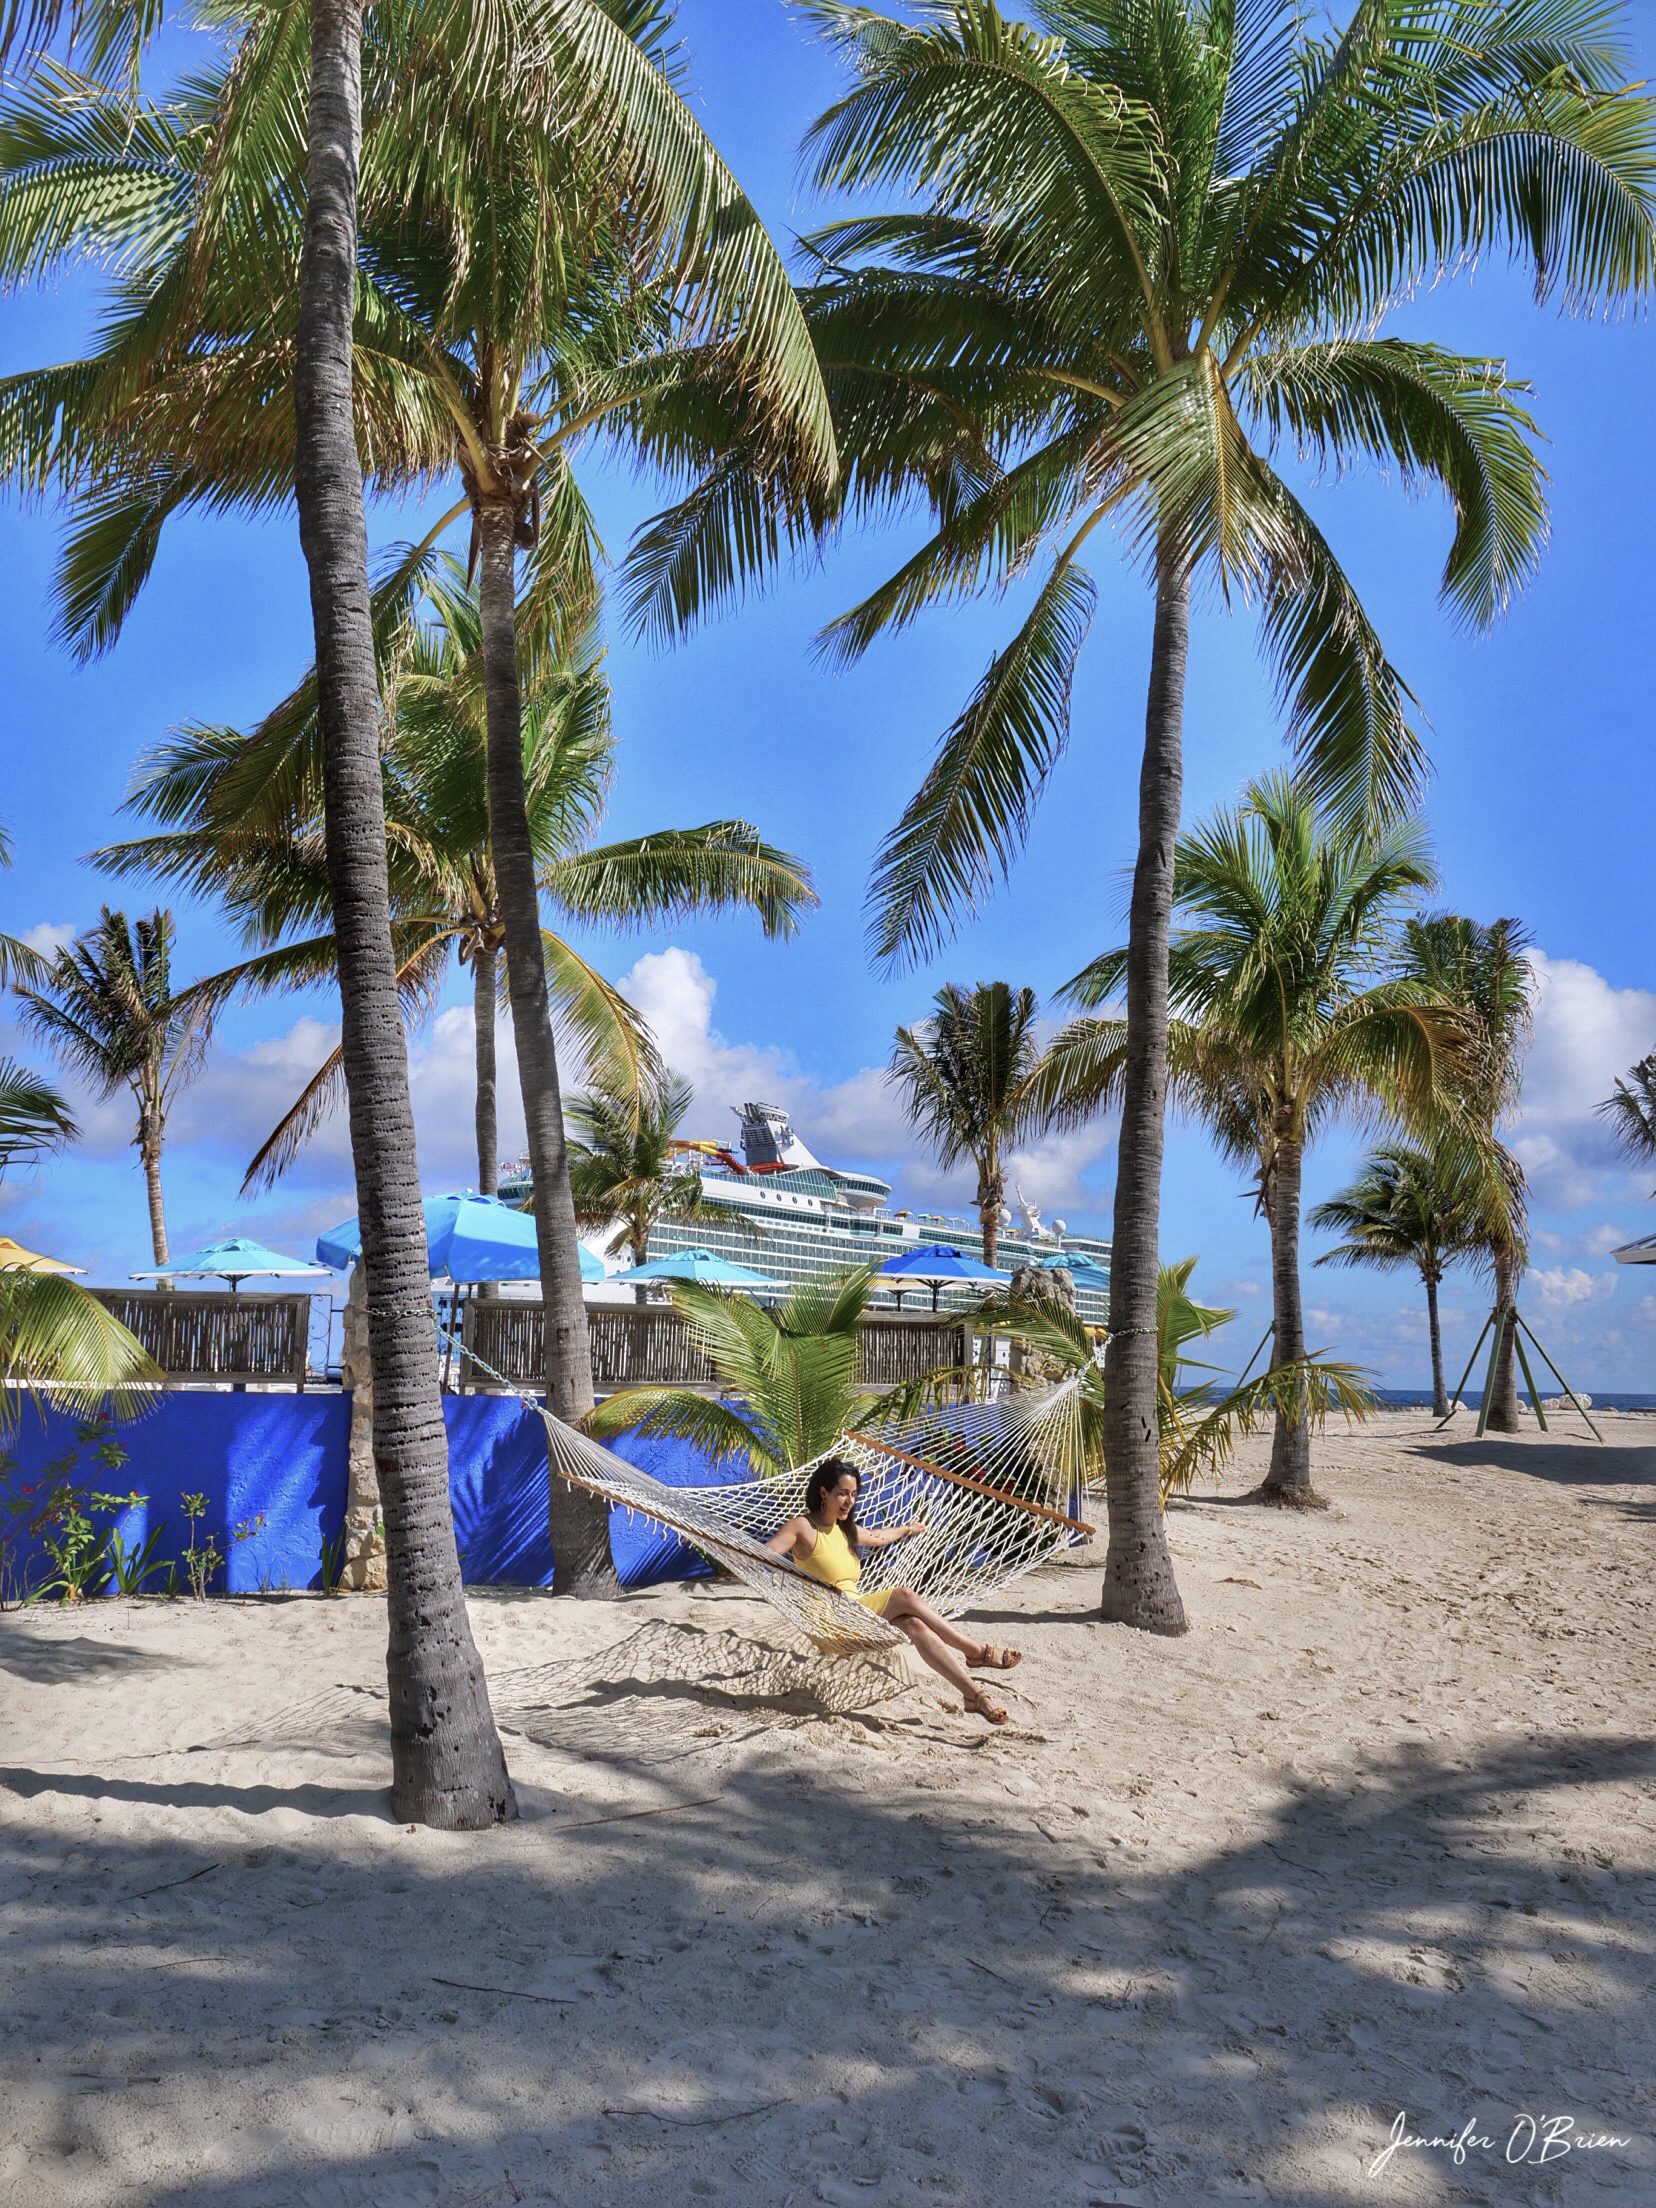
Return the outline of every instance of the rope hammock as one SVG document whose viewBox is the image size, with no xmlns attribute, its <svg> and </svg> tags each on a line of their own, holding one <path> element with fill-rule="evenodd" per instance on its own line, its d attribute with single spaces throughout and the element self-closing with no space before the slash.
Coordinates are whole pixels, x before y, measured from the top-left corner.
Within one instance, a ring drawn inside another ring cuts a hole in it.
<svg viewBox="0 0 1656 2208">
<path fill-rule="evenodd" d="M 810 1463 L 773 1476 L 723 1485 L 678 1488 L 658 1481 L 541 1408 L 552 1467 L 560 1477 L 675 1531 L 773 1605 L 824 1655 L 856 1655 L 903 1646 L 907 1637 L 872 1611 L 810 1577 L 762 1546 L 789 1518 L 801 1514 L 810 1471 L 828 1455 L 847 1458 L 863 1476 L 857 1516 L 870 1527 L 924 1521 L 924 1533 L 864 1552 L 860 1585 L 867 1593 L 903 1585 L 952 1617 L 1095 1531 L 1054 1504 L 1076 1498 L 1082 1490 L 1069 1399 L 1081 1383 L 1076 1377 L 1040 1395 L 1005 1402 L 953 1404 L 912 1419 L 848 1434 Z"/>
</svg>

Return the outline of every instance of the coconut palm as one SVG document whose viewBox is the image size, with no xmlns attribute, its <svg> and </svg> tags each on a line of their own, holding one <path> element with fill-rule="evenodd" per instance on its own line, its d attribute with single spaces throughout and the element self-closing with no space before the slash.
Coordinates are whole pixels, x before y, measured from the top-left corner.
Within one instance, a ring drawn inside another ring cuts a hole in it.
<svg viewBox="0 0 1656 2208">
<path fill-rule="evenodd" d="M 998 981 L 967 988 L 947 983 L 935 995 L 931 1017 L 914 1028 L 898 1028 L 887 1078 L 900 1089 L 910 1120 L 930 1143 L 941 1166 L 947 1169 L 965 1157 L 975 1167 L 985 1263 L 994 1266 L 1005 1201 L 1005 1154 L 1031 1126 L 1024 1087 L 1039 1055 L 1035 1032 L 1038 1012 L 1034 991 Z"/>
<path fill-rule="evenodd" d="M 132 923 L 125 913 L 105 905 L 98 926 L 59 951 L 42 986 L 18 989 L 25 1021 L 69 1071 L 86 1081 L 101 1100 L 129 1089 L 137 1111 L 135 1141 L 144 1171 L 154 1263 L 162 1267 L 168 1259 L 161 1170 L 167 1118 L 179 1093 L 200 1073 L 211 1024 L 203 1004 L 173 987 L 174 920 L 171 911 L 159 908 Z"/>
<path fill-rule="evenodd" d="M 1189 1488 L 1200 1475 L 1215 1476 L 1232 1460 L 1238 1438 L 1253 1432 L 1286 1406 L 1322 1420 L 1337 1412 L 1353 1420 L 1370 1415 L 1375 1401 L 1354 1367 L 1307 1357 L 1230 1388 L 1191 1375 L 1213 1369 L 1190 1355 L 1191 1344 L 1202 1342 L 1236 1317 L 1232 1310 L 1199 1305 L 1189 1293 L 1195 1257 L 1158 1269 L 1156 1329 L 1159 1489 L 1161 1499 Z M 1067 1401 L 1068 1432 L 1058 1451 L 1077 1469 L 1079 1486 L 1102 1484 L 1107 1464 L 1105 1376 L 1099 1364 L 1094 1334 L 1055 1293 L 1039 1289 L 1035 1294 L 990 1298 L 977 1314 L 987 1331 L 1013 1340 L 1032 1358 L 1038 1386 L 1066 1376 L 1079 1376 L 1081 1385 Z"/>
<path fill-rule="evenodd" d="M 418 615 L 388 625 L 379 676 L 389 709 L 382 768 L 399 985 L 416 1009 L 431 1003 L 457 955 L 473 979 L 478 1187 L 492 1192 L 498 1183 L 495 1039 L 503 920 L 490 850 L 479 604 L 451 559 L 426 578 Z M 332 979 L 334 968 L 323 851 L 322 766 L 312 678 L 253 732 L 187 727 L 143 761 L 126 804 L 164 825 L 158 833 L 101 849 L 93 858 L 114 871 L 158 875 L 220 900 L 252 944 L 272 946 L 214 979 L 213 989 L 286 988 Z M 593 625 L 564 653 L 530 620 L 523 631 L 523 781 L 540 894 L 567 919 L 620 926 L 740 904 L 756 911 L 768 934 L 787 936 L 814 895 L 801 862 L 766 845 L 747 823 L 728 821 L 593 844 L 615 761 L 609 694 Z M 650 1038 L 630 1006 L 563 934 L 541 931 L 552 1004 L 592 1071 L 635 1112 L 658 1071 Z M 340 1098 L 343 1060 L 333 1051 L 249 1165 L 243 1191 L 273 1182 Z"/>
<path fill-rule="evenodd" d="M 761 1476 L 800 1466 L 833 1447 L 843 1435 L 890 1404 L 857 1388 L 858 1328 L 869 1307 L 874 1268 L 850 1272 L 833 1281 L 796 1283 L 774 1310 L 699 1283 L 672 1283 L 671 1297 L 695 1344 L 714 1366 L 726 1401 L 664 1386 L 619 1390 L 599 1404 L 586 1421 L 587 1430 L 602 1440 L 631 1432 L 687 1439 L 712 1457 L 740 1456 Z"/>
<path fill-rule="evenodd" d="M 713 1222 L 751 1229 L 744 1213 L 707 1198 L 701 1173 L 683 1163 L 673 1139 L 693 1099 L 690 1083 L 668 1072 L 655 1095 L 640 1102 L 635 1090 L 595 1087 L 571 1103 L 567 1113 L 574 1135 L 570 1151 L 571 1184 L 577 1220 L 583 1228 L 614 1228 L 613 1239 L 624 1242 L 635 1266 L 646 1262 L 650 1237 L 659 1221 Z M 646 1292 L 641 1288 L 634 1292 L 640 1302 Z"/>
<path fill-rule="evenodd" d="M 1611 1097 L 1598 1107 L 1599 1114 L 1608 1120 L 1622 1148 L 1633 1158 L 1656 1156 L 1656 1052 L 1651 1053 L 1630 1068 L 1626 1079 L 1617 1079 Z"/>
<path fill-rule="evenodd" d="M 1095 533 L 1117 533 L 1154 581 L 1155 609 L 1127 975 L 1132 1061 L 1124 1092 L 1112 1243 L 1109 1617 L 1172 1632 L 1184 1621 L 1156 1502 L 1154 1315 L 1165 1071 L 1165 970 L 1191 592 L 1198 576 L 1257 606 L 1295 744 L 1321 798 L 1351 817 L 1409 803 L 1421 766 L 1401 683 L 1328 540 L 1269 455 L 1278 441 L 1333 466 L 1369 459 L 1447 491 L 1457 519 L 1443 590 L 1457 616 L 1490 623 L 1536 563 L 1546 515 L 1525 394 L 1503 365 L 1379 331 L 1388 308 L 1421 286 L 1502 249 L 1535 271 L 1539 294 L 1598 309 L 1656 272 L 1651 116 L 1602 0 L 1351 0 L 1342 32 L 1288 0 L 1036 0 L 1023 24 L 984 0 L 927 6 L 910 21 L 832 0 L 806 0 L 807 12 L 848 57 L 858 81 L 812 130 L 813 180 L 827 190 L 891 189 L 900 204 L 818 233 L 810 315 L 831 385 L 851 505 L 928 497 L 938 533 L 828 636 L 843 658 L 940 600 L 1027 581 L 1027 611 L 956 722 L 880 858 L 871 893 L 873 951 L 886 962 L 930 954 L 1012 863 L 1067 735 L 1071 676 L 1094 600 L 1081 555 Z M 640 618 L 682 621 L 740 578 L 723 555 L 735 491 L 729 462 L 651 531 Z"/>
<path fill-rule="evenodd" d="M 1482 1178 L 1465 1146 L 1446 1138 L 1431 1147 L 1399 1141 L 1380 1143 L 1367 1154 L 1354 1181 L 1308 1213 L 1308 1224 L 1317 1231 L 1342 1235 L 1345 1239 L 1315 1259 L 1317 1266 L 1362 1266 L 1391 1270 L 1414 1266 L 1424 1285 L 1427 1305 L 1434 1416 L 1447 1418 L 1449 1406 L 1443 1367 L 1438 1291 L 1449 1264 L 1483 1247 L 1480 1229 Z"/>
<path fill-rule="evenodd" d="M 1533 1024 L 1535 977 L 1528 955 L 1531 940 L 1517 919 L 1504 919 L 1485 925 L 1459 915 L 1435 914 L 1412 919 L 1403 933 L 1404 972 L 1454 1003 L 1467 1028 L 1470 1044 L 1454 1074 L 1456 1112 L 1481 1183 L 1478 1237 L 1494 1278 L 1496 1308 L 1508 1321 L 1498 1336 L 1487 1423 L 1498 1432 L 1519 1431 L 1513 1314 L 1527 1260 L 1527 1182 L 1520 1160 L 1501 1139 L 1501 1129 L 1516 1108 Z"/>
<path fill-rule="evenodd" d="M 548 1384 L 560 1413 L 577 1417 L 592 1401 L 552 1022 L 534 887 L 534 854 L 522 783 L 514 606 L 518 551 L 530 552 L 529 591 L 578 617 L 591 596 L 590 529 L 569 461 L 573 442 L 643 412 L 707 455 L 730 420 L 762 422 L 777 465 L 831 478 L 833 449 L 825 398 L 798 306 L 768 239 L 660 68 L 668 19 L 650 0 L 625 0 L 611 12 L 583 0 L 536 25 L 550 56 L 517 55 L 530 80 L 514 99 L 476 98 L 459 129 L 441 97 L 424 18 L 374 15 L 365 50 L 359 335 L 361 436 L 373 478 L 389 487 L 449 478 L 462 495 L 436 528 L 469 516 L 480 588 L 492 845 L 551 1326 Z M 151 541 L 163 513 L 201 496 L 256 505 L 281 480 L 292 369 L 276 269 L 257 319 L 245 313 L 245 275 L 227 272 L 214 292 L 215 259 L 202 285 L 188 287 L 195 332 L 168 329 L 176 369 L 152 375 L 99 445 L 113 455 L 67 556 L 66 621 L 94 641 L 119 615 L 142 559 L 127 527 Z M 158 240 L 146 214 L 131 237 L 148 295 L 172 296 L 230 221 L 224 201 L 261 225 L 261 252 L 274 262 L 297 251 L 295 226 L 279 218 L 289 150 L 272 123 L 281 111 L 283 69 L 272 55 L 251 75 L 249 39 L 176 115 L 147 117 L 153 131 L 106 186 L 121 209 L 144 192 L 160 132 L 180 216 Z M 613 130 L 546 126 L 548 109 L 568 100 L 570 17 L 629 101 L 651 108 L 650 130 L 617 166 Z M 51 144 L 81 203 L 98 188 L 66 128 Z M 108 400 L 117 366 L 111 354 L 88 369 Z M 38 192 L 44 161 L 36 144 L 28 178 Z"/>
<path fill-rule="evenodd" d="M 569 1419 L 593 1401 L 554 1040 L 523 791 L 513 613 L 517 550 L 531 550 L 532 590 L 578 617 L 591 592 L 585 510 L 568 464 L 572 443 L 603 428 L 650 429 L 668 450 L 709 457 L 737 429 L 762 440 L 775 478 L 826 486 L 833 474 L 833 439 L 817 367 L 791 287 L 762 227 L 680 97 L 667 66 L 670 12 L 648 0 L 563 0 L 519 10 L 372 12 L 361 41 L 355 408 L 358 440 L 372 479 L 390 490 L 458 476 L 462 497 L 436 528 L 469 514 L 480 573 L 492 844 L 541 1249 L 549 1399 Z M 291 130 L 299 49 L 258 12 L 228 64 L 134 129 L 108 130 L 89 165 L 84 131 L 41 126 L 13 197 L 31 270 L 69 238 L 105 250 L 121 235 L 123 288 L 137 303 L 110 347 L 51 388 L 13 389 L 12 413 L 30 424 L 10 465 L 49 477 L 72 448 L 92 459 L 93 481 L 64 569 L 65 622 L 93 642 L 112 630 L 148 565 L 167 513 L 199 500 L 252 506 L 286 494 L 297 194 Z M 611 1592 L 606 1513 L 594 1498 L 555 1483 L 552 1514 L 559 1589 Z"/>
<path fill-rule="evenodd" d="M 1303 1151 L 1334 1115 L 1354 1108 L 1424 1116 L 1445 1110 L 1445 1064 L 1461 1046 L 1461 1024 L 1442 991 L 1385 973 L 1401 903 L 1434 880 L 1423 829 L 1417 821 L 1376 828 L 1331 818 L 1291 778 L 1274 777 L 1251 786 L 1242 806 L 1178 841 L 1173 872 L 1173 910 L 1188 923 L 1172 940 L 1169 957 L 1169 1074 L 1173 1096 L 1204 1119 L 1223 1150 L 1254 1171 L 1272 1244 L 1274 1368 L 1301 1368 L 1306 1359 L 1299 1250 Z M 1132 1079 L 1130 1016 L 1079 1019 L 1056 1038 L 1032 1089 L 1062 1123 L 1073 1123 L 1121 1097 Z M 1270 1469 L 1256 1499 L 1301 1507 L 1318 1501 L 1311 1483 L 1312 1412 L 1288 1393 L 1279 1401 Z M 1122 948 L 1092 963 L 1064 992 L 1082 1005 L 1111 1004 L 1127 980 L 1130 953 Z"/>
</svg>

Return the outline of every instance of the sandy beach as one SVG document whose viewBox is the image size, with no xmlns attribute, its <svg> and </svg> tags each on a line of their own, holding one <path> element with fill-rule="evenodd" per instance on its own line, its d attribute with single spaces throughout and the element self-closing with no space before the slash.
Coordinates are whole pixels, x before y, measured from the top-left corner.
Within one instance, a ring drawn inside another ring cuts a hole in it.
<svg viewBox="0 0 1656 2208">
<path fill-rule="evenodd" d="M 1656 2202 L 1652 1557 L 1656 1542 L 1656 1418 L 1607 1415 L 1603 1449 L 1567 1420 L 1549 1438 L 1439 1440 L 1418 1412 L 1322 1445 L 1326 1513 L 1293 1518 L 1237 1506 L 1263 1448 L 1172 1514 L 1191 1634 L 1168 1644 L 1092 1623 L 1096 1569 L 1049 1566 L 980 1617 L 986 1632 L 1024 1647 L 1001 1734 L 965 1719 L 940 1685 L 840 1676 L 820 1703 L 762 1607 L 738 1589 L 662 1589 L 610 1608 L 483 1593 L 472 1607 L 524 1813 L 520 1825 L 480 1837 L 406 1830 L 387 1821 L 382 1608 L 373 1597 L 93 1605 L 0 1616 L 1 2200 L 50 2208 L 495 2208 L 502 2203 L 1053 2204 Z M 1401 2112 L 1410 2136 L 1472 2134 L 1461 2151 L 1403 2144 L 1375 2171 Z"/>
</svg>

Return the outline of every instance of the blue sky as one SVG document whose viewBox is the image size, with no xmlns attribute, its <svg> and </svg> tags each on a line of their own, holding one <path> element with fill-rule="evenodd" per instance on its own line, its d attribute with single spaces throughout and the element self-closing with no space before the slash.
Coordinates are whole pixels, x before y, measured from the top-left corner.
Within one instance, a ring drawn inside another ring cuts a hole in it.
<svg viewBox="0 0 1656 2208">
<path fill-rule="evenodd" d="M 1519 915 L 1540 947 L 1541 1008 L 1517 1141 L 1534 1181 L 1534 1321 L 1582 1386 L 1656 1390 L 1656 1275 L 1613 1266 L 1607 1250 L 1656 1226 L 1648 1201 L 1656 1174 L 1619 1165 L 1591 1113 L 1613 1076 L 1656 1042 L 1650 694 L 1656 456 L 1648 426 L 1656 359 L 1649 322 L 1584 323 L 1536 309 L 1523 282 L 1494 267 L 1416 300 L 1394 325 L 1469 351 L 1502 354 L 1533 386 L 1551 480 L 1553 537 L 1538 580 L 1490 637 L 1454 628 L 1435 600 L 1450 529 L 1446 508 L 1364 473 L 1307 493 L 1431 721 L 1429 810 L 1447 903 L 1478 916 Z M 609 638 L 621 754 L 608 826 L 617 835 L 741 814 L 811 863 L 823 903 L 791 946 L 766 945 L 751 922 L 706 922 L 588 946 L 633 991 L 697 1090 L 696 1131 L 730 1135 L 729 1105 L 762 1093 L 788 1103 L 820 1154 L 886 1172 L 915 1203 L 959 1196 L 915 1150 L 879 1074 L 896 1023 L 919 1017 L 940 980 L 1003 977 L 1047 993 L 1120 934 L 1121 872 L 1130 862 L 1151 608 L 1142 581 L 1106 547 L 1094 562 L 1100 602 L 1076 688 L 1073 740 L 1011 885 L 927 972 L 880 981 L 863 959 L 861 905 L 869 858 L 1018 608 L 989 602 L 934 617 L 840 673 L 813 658 L 812 635 L 918 541 L 914 526 L 891 526 L 834 546 L 813 566 L 666 655 Z M 136 754 L 186 719 L 247 724 L 289 687 L 311 652 L 303 569 L 292 519 L 173 522 L 146 595 L 113 654 L 81 670 L 47 640 L 56 517 L 0 505 L 9 726 L 1 810 L 17 844 L 0 911 L 12 932 L 82 928 L 105 895 L 136 909 L 140 888 L 101 879 L 80 855 L 123 832 L 116 812 Z M 243 1228 L 295 1249 L 353 1208 L 342 1129 L 328 1129 L 278 1192 L 254 1205 L 236 1196 L 242 1164 L 331 1042 L 332 1006 L 323 995 L 235 1012 L 223 1022 L 206 1075 L 179 1107 L 166 1173 L 174 1247 Z M 836 93 L 836 68 L 776 0 L 686 0 L 682 16 L 700 111 L 778 236 L 810 224 L 794 152 L 806 123 Z M 149 1259 L 141 1182 L 123 1108 L 86 1105 L 83 1147 L 0 1192 L 0 1228 L 118 1279 Z M 1250 616 L 1204 609 L 1195 625 L 1187 716 L 1186 819 L 1196 819 L 1282 755 Z M 1237 1307 L 1244 1356 L 1268 1313 L 1265 1233 L 1236 1181 L 1195 1131 L 1178 1129 L 1169 1145 L 1163 1243 L 1169 1257 L 1201 1252 L 1197 1287 Z M 1425 1378 L 1424 1321 L 1412 1281 L 1320 1272 L 1309 1277 L 1313 1340 L 1404 1386 Z M 470 992 L 458 986 L 412 1048 L 423 1179 L 429 1189 L 468 1181 Z M 1049 1216 L 1108 1230 L 1112 1129 L 1040 1146 L 1019 1171 Z M 73 355 L 90 329 L 97 292 L 78 280 L 0 310 L 0 372 Z M 594 458 L 584 470 L 613 550 L 659 501 L 656 488 Z M 184 970 L 209 971 L 234 949 L 210 908 L 179 906 Z M 1450 1354 L 1468 1349 L 1483 1291 L 1468 1275 L 1446 1297 Z M 1338 1185 L 1359 1147 L 1336 1135 L 1309 1161 L 1309 1200 Z M 417 510 L 380 508 L 370 522 L 376 546 L 421 533 Z M 1656 57 L 1642 16 L 1640 67 Z"/>
</svg>

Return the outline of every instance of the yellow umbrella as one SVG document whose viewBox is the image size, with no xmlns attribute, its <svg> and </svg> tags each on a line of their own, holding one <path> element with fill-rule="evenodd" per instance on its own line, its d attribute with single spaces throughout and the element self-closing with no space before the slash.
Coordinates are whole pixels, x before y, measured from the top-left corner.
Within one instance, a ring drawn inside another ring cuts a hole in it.
<svg viewBox="0 0 1656 2208">
<path fill-rule="evenodd" d="M 41 1274 L 81 1274 L 86 1270 L 27 1249 L 10 1237 L 0 1235 L 0 1271 L 20 1271 Z"/>
</svg>

